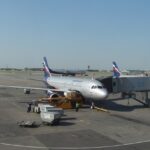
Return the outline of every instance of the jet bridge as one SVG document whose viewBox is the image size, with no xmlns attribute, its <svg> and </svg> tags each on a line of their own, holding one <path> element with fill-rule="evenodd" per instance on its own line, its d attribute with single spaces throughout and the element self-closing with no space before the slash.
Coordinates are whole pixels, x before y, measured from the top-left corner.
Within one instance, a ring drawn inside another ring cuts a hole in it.
<svg viewBox="0 0 150 150">
<path fill-rule="evenodd" d="M 139 102 L 150 107 L 150 101 L 149 97 L 148 92 L 150 92 L 150 77 L 146 76 L 135 76 L 129 77 L 131 76 L 127 76 L 125 77 L 121 77 L 117 78 L 109 77 L 101 79 L 96 79 L 98 80 L 104 84 L 104 85 L 107 89 L 109 93 L 122 93 L 122 97 L 124 98 L 128 97 L 129 98 L 133 98 Z M 137 98 L 136 92 L 140 93 L 145 95 L 144 101 Z"/>
<path fill-rule="evenodd" d="M 118 78 L 112 78 L 112 89 L 114 93 L 123 92 L 129 93 L 132 92 L 138 92 L 142 91 L 140 92 L 150 91 L 150 77 L 122 77 Z"/>
</svg>

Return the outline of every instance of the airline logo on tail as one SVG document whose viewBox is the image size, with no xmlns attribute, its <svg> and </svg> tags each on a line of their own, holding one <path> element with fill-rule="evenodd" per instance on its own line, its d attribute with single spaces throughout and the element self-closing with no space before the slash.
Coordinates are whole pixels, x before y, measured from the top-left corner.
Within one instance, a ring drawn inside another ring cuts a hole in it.
<svg viewBox="0 0 150 150">
<path fill-rule="evenodd" d="M 48 64 L 46 58 L 47 57 L 43 57 L 44 60 L 43 65 L 44 69 L 42 70 L 44 70 L 44 74 L 45 78 L 52 76 L 51 75 L 50 71 L 49 70 Z"/>
<path fill-rule="evenodd" d="M 121 73 L 119 70 L 119 69 L 115 61 L 113 61 L 113 77 L 117 77 L 116 78 L 120 77 Z"/>
</svg>

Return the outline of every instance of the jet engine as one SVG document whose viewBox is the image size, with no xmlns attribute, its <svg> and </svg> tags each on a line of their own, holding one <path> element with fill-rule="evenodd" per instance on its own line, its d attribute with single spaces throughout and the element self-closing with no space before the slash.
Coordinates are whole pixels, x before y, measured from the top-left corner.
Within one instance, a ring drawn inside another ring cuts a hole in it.
<svg viewBox="0 0 150 150">
<path fill-rule="evenodd" d="M 49 97 L 50 98 L 58 98 L 59 96 L 59 94 L 53 92 L 49 90 L 48 89 L 47 94 Z"/>
</svg>

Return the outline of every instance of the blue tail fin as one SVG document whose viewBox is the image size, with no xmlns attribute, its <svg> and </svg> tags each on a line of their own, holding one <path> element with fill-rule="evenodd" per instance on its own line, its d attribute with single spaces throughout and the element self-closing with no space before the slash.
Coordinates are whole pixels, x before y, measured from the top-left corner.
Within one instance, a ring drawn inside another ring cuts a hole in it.
<svg viewBox="0 0 150 150">
<path fill-rule="evenodd" d="M 51 76 L 51 74 L 49 70 L 49 68 L 46 57 L 43 57 L 44 63 L 43 61 L 43 65 L 44 69 L 43 68 L 44 74 L 45 79 L 46 78 Z"/>
<path fill-rule="evenodd" d="M 113 63 L 113 77 L 117 77 L 116 78 L 120 77 L 121 73 L 115 61 L 111 62 Z"/>
</svg>

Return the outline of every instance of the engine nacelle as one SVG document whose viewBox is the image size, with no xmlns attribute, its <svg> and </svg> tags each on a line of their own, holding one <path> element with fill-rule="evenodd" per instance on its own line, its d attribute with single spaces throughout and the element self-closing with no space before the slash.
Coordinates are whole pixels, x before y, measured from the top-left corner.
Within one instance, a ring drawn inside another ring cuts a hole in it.
<svg viewBox="0 0 150 150">
<path fill-rule="evenodd" d="M 58 98 L 60 96 L 58 94 L 53 92 L 49 90 L 47 90 L 47 95 L 51 98 Z"/>
</svg>

